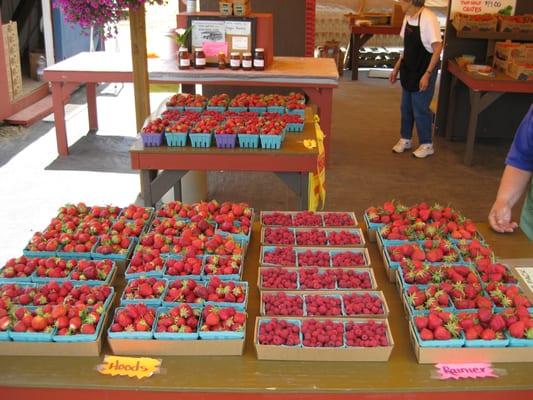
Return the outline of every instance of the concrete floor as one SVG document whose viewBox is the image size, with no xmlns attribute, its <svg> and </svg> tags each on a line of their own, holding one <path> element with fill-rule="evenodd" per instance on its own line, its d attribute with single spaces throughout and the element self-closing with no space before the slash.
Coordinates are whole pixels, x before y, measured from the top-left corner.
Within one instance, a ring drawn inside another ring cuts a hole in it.
<svg viewBox="0 0 533 400">
<path fill-rule="evenodd" d="M 390 149 L 398 138 L 400 87 L 391 85 L 384 79 L 369 79 L 364 72 L 360 81 L 352 82 L 346 73 L 334 95 L 334 107 L 331 158 L 327 173 L 327 210 L 354 210 L 359 217 L 367 206 L 393 198 L 409 203 L 419 201 L 438 202 L 455 206 L 475 220 L 485 220 L 496 192 L 509 142 L 476 144 L 474 167 L 467 167 L 462 164 L 464 143 L 447 142 L 435 137 L 436 155 L 421 161 L 408 154 L 396 155 Z M 132 85 L 99 87 L 98 105 L 100 129 L 96 135 L 85 136 L 89 126 L 83 89 L 74 95 L 67 125 L 69 144 L 74 146 L 68 158 L 58 158 L 53 123 L 41 121 L 29 128 L 0 127 L 0 220 L 3 224 L 0 234 L 0 265 L 9 258 L 18 256 L 34 231 L 43 229 L 62 203 L 83 201 L 89 204 L 107 204 L 126 205 L 135 201 L 139 192 L 139 177 L 129 166 L 128 148 L 136 134 Z M 272 174 L 209 173 L 209 198 L 249 201 L 256 209 L 296 209 L 296 197 Z M 157 93 L 151 96 L 152 109 L 156 108 L 167 94 Z"/>
</svg>

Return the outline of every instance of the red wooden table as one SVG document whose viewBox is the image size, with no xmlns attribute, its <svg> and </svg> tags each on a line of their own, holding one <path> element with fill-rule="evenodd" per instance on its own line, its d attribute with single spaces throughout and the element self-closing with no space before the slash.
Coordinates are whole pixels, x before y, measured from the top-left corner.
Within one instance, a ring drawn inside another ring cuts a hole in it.
<svg viewBox="0 0 533 400">
<path fill-rule="evenodd" d="M 351 38 L 350 42 L 351 52 L 351 60 L 352 80 L 358 80 L 358 67 L 359 63 L 358 58 L 361 47 L 370 39 L 375 35 L 399 35 L 401 28 L 400 26 L 357 26 L 353 25 L 351 29 Z"/>
<path fill-rule="evenodd" d="M 446 127 L 446 139 L 452 138 L 455 107 L 455 100 L 456 88 L 459 81 L 465 85 L 469 92 L 470 108 L 466 138 L 466 145 L 464 158 L 464 162 L 467 166 L 472 164 L 475 139 L 479 114 L 492 104 L 505 93 L 526 93 L 533 94 L 533 81 L 524 81 L 516 80 L 500 72 L 496 72 L 495 76 L 486 76 L 475 73 L 470 73 L 463 69 L 453 60 L 449 60 L 447 67 L 452 76 L 449 100 L 448 117 Z"/>
<path fill-rule="evenodd" d="M 195 70 L 179 71 L 174 61 L 167 62 L 157 59 L 150 59 L 148 65 L 150 83 L 173 83 L 215 85 L 292 87 L 302 89 L 317 106 L 322 128 L 325 134 L 326 158 L 328 154 L 331 133 L 332 111 L 332 90 L 338 86 L 338 74 L 334 60 L 297 57 L 275 57 L 272 66 L 264 71 L 243 71 L 219 70 L 215 68 L 209 68 L 201 71 Z M 45 69 L 44 78 L 51 82 L 58 153 L 64 156 L 68 155 L 68 142 L 65 121 L 64 98 L 75 86 L 85 83 L 87 87 L 87 98 L 90 130 L 98 130 L 96 99 L 96 84 L 102 82 L 133 82 L 131 58 L 125 54 L 101 52 L 84 52 L 56 64 Z"/>
</svg>

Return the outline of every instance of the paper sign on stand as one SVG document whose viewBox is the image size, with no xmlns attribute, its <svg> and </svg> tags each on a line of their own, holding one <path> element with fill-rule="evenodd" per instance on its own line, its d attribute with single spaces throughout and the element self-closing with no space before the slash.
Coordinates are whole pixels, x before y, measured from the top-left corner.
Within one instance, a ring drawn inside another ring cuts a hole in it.
<svg viewBox="0 0 533 400">
<path fill-rule="evenodd" d="M 453 20 L 453 15 L 457 12 L 465 14 L 495 14 L 505 10 L 505 15 L 514 15 L 516 7 L 516 0 L 452 0 L 450 14 Z"/>
<path fill-rule="evenodd" d="M 489 377 L 494 378 L 498 377 L 495 373 L 490 363 L 463 363 L 459 364 L 435 364 L 438 373 L 439 379 L 468 379 L 487 378 Z"/>
<path fill-rule="evenodd" d="M 205 41 L 202 46 L 204 52 L 207 57 L 213 57 L 218 56 L 219 53 L 222 52 L 227 55 L 228 53 L 228 46 L 227 42 L 219 42 Z"/>
<path fill-rule="evenodd" d="M 155 373 L 159 373 L 161 364 L 161 360 L 152 358 L 142 357 L 132 357 L 110 356 L 106 355 L 102 364 L 98 365 L 97 369 L 101 374 L 115 376 L 122 376 L 135 377 L 139 379 L 150 377 Z"/>
</svg>

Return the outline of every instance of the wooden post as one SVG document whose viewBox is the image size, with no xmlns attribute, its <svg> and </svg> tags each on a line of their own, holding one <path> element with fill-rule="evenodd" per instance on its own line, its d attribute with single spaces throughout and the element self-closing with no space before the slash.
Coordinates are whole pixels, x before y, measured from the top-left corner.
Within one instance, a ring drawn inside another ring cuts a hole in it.
<svg viewBox="0 0 533 400">
<path fill-rule="evenodd" d="M 129 13 L 130 21 L 130 31 L 132 55 L 133 78 L 136 115 L 137 131 L 140 131 L 145 119 L 150 113 L 149 85 L 147 61 L 146 28 L 145 19 L 145 8 L 144 5 L 135 10 L 130 9 Z"/>
</svg>

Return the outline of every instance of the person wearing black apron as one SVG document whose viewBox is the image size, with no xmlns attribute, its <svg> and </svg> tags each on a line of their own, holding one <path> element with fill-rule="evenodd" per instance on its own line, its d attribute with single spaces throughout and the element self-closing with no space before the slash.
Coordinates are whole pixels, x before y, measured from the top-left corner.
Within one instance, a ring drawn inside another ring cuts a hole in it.
<svg viewBox="0 0 533 400">
<path fill-rule="evenodd" d="M 424 7 L 425 0 L 398 0 L 405 14 L 401 35 L 404 40 L 404 51 L 394 68 L 389 79 L 391 83 L 395 83 L 399 72 L 402 88 L 401 113 L 401 138 L 392 150 L 396 153 L 402 153 L 412 147 L 412 129 L 416 125 L 419 141 L 419 146 L 412 154 L 419 159 L 434 154 L 432 139 L 432 113 L 430 109 L 430 104 L 434 94 L 442 42 L 438 20 L 432 11 Z"/>
</svg>

